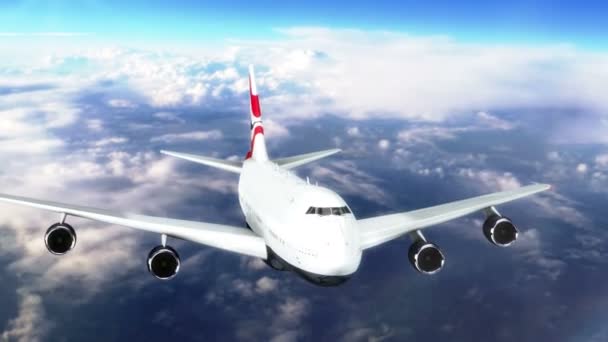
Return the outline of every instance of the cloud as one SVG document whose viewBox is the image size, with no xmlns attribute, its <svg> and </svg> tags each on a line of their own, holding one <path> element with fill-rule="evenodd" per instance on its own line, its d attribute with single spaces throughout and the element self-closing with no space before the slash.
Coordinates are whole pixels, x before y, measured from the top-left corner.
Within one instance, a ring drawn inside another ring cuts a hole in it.
<svg viewBox="0 0 608 342">
<path fill-rule="evenodd" d="M 608 154 L 600 154 L 595 157 L 595 162 L 598 167 L 604 167 L 608 166 Z"/>
<path fill-rule="evenodd" d="M 124 143 L 128 141 L 128 138 L 122 137 L 107 137 L 109 138 L 104 138 L 93 143 L 94 146 L 101 147 L 113 144 L 120 144 Z"/>
<path fill-rule="evenodd" d="M 102 130 L 103 128 L 103 121 L 102 121 L 98 119 L 91 119 L 86 121 L 86 125 L 89 130 L 97 132 Z"/>
<path fill-rule="evenodd" d="M 182 119 L 176 114 L 172 112 L 168 112 L 164 111 L 166 112 L 158 112 L 153 114 L 154 117 L 165 120 L 170 121 L 174 121 L 182 123 L 186 122 Z"/>
<path fill-rule="evenodd" d="M 480 121 L 482 127 L 487 127 L 492 129 L 501 130 L 510 130 L 514 128 L 514 124 L 505 120 L 501 119 L 486 112 L 482 111 L 477 113 L 477 117 Z"/>
<path fill-rule="evenodd" d="M 583 174 L 587 172 L 588 168 L 587 164 L 583 163 L 579 163 L 576 167 L 576 171 L 579 173 Z"/>
<path fill-rule="evenodd" d="M 21 290 L 18 291 L 19 301 L 18 316 L 9 321 L 6 328 L 2 333 L 2 340 L 7 341 L 32 342 L 44 341 L 48 332 L 53 325 L 46 318 L 45 312 L 41 296 Z"/>
<path fill-rule="evenodd" d="M 390 141 L 386 139 L 382 139 L 378 141 L 378 147 L 382 150 L 387 150 L 390 146 Z"/>
<path fill-rule="evenodd" d="M 264 276 L 256 281 L 256 286 L 255 291 L 258 293 L 263 294 L 268 293 L 273 291 L 277 288 L 278 284 L 278 280 L 268 277 Z"/>
<path fill-rule="evenodd" d="M 501 173 L 493 170 L 475 170 L 468 168 L 458 170 L 459 175 L 476 181 L 486 189 L 491 189 L 494 191 L 502 191 L 515 189 L 521 187 L 521 183 L 513 174 L 506 172 Z"/>
<path fill-rule="evenodd" d="M 158 137 L 154 137 L 149 140 L 152 142 L 160 142 L 171 143 L 183 141 L 193 141 L 212 140 L 221 139 L 223 136 L 222 132 L 218 130 L 213 130 L 209 131 L 197 131 L 184 133 L 170 134 L 166 134 Z"/>
<path fill-rule="evenodd" d="M 288 128 L 281 124 L 275 120 L 271 119 L 265 119 L 263 123 L 264 127 L 264 134 L 268 136 L 270 139 L 275 138 L 281 138 L 288 137 L 290 134 Z"/>
<path fill-rule="evenodd" d="M 608 55 L 601 53 L 592 53 L 562 45 L 527 46 L 513 45 L 470 44 L 444 37 L 412 35 L 382 31 L 346 30 L 312 27 L 294 27 L 280 30 L 283 38 L 270 41 L 233 41 L 205 60 L 174 49 L 171 53 L 108 47 L 97 47 L 77 54 L 58 51 L 48 64 L 32 67 L 29 77 L 46 75 L 69 70 L 66 81 L 82 80 L 75 83 L 82 87 L 84 82 L 90 85 L 109 80 L 124 85 L 142 98 L 138 102 L 160 108 L 219 103 L 246 111 L 247 92 L 246 65 L 251 62 L 257 65 L 257 78 L 265 112 L 285 118 L 309 119 L 328 114 L 358 119 L 390 117 L 439 122 L 466 113 L 477 113 L 478 120 L 497 129 L 510 129 L 514 124 L 497 118 L 488 112 L 494 109 L 546 108 L 548 104 L 561 108 L 580 108 L 599 113 L 608 108 L 608 102 L 603 94 L 604 84 L 608 83 Z M 116 97 L 115 104 L 128 107 L 139 104 Z M 376 63 L 378 54 L 382 56 L 382 63 Z"/>
<path fill-rule="evenodd" d="M 416 143 L 432 144 L 437 140 L 451 140 L 456 138 L 463 134 L 468 133 L 491 131 L 510 130 L 514 128 L 515 124 L 506 121 L 491 115 L 486 112 L 479 112 L 473 115 L 461 115 L 458 122 L 439 123 L 429 124 L 415 124 L 399 132 L 397 137 L 401 142 L 409 144 Z"/>
<path fill-rule="evenodd" d="M 351 127 L 347 128 L 347 133 L 348 135 L 353 137 L 360 136 L 360 131 L 358 127 L 356 126 Z"/>
<path fill-rule="evenodd" d="M 110 99 L 109 101 L 108 99 L 108 104 L 110 107 L 119 108 L 134 108 L 137 106 L 130 101 L 125 99 Z"/>
<path fill-rule="evenodd" d="M 309 311 L 310 305 L 309 301 L 303 298 L 290 297 L 280 300 L 275 309 L 276 310 L 275 315 L 276 319 L 271 324 L 271 329 L 274 335 L 271 340 L 276 341 L 296 341 L 302 338 L 305 331 L 305 327 L 303 323 L 305 317 Z"/>
</svg>

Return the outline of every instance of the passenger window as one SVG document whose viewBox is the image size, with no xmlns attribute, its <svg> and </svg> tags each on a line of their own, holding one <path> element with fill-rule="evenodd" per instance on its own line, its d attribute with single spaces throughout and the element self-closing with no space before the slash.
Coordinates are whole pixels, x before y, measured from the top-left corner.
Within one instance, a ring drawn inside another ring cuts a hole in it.
<svg viewBox="0 0 608 342">
<path fill-rule="evenodd" d="M 320 215 L 323 216 L 331 215 L 331 208 L 320 208 L 321 210 Z"/>
</svg>

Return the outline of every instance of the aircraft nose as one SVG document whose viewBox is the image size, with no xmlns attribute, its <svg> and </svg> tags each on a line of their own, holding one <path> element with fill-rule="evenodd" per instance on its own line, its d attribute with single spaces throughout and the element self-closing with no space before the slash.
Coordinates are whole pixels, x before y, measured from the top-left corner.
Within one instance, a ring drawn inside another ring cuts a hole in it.
<svg viewBox="0 0 608 342">
<path fill-rule="evenodd" d="M 353 249 L 346 246 L 335 246 L 329 250 L 327 256 L 324 261 L 328 275 L 349 275 L 355 273 L 360 263 L 361 257 L 361 253 L 353 250 Z"/>
</svg>

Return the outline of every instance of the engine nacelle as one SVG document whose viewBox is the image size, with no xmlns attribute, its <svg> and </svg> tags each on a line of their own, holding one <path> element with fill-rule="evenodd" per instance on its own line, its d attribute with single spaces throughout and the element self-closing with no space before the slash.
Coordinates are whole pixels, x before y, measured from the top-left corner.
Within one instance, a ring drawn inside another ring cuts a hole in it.
<svg viewBox="0 0 608 342">
<path fill-rule="evenodd" d="M 173 278 L 178 273 L 180 266 L 180 259 L 178 253 L 171 246 L 161 246 L 156 247 L 149 252 L 147 263 L 149 272 L 158 279 L 165 280 Z"/>
<path fill-rule="evenodd" d="M 410 261 L 412 265 L 418 272 L 426 274 L 433 274 L 441 270 L 445 262 L 444 256 L 438 247 L 434 244 L 421 240 L 417 240 L 410 247 L 408 255 Z"/>
<path fill-rule="evenodd" d="M 510 245 L 517 239 L 518 235 L 518 231 L 511 221 L 511 220 L 505 217 L 493 214 L 488 217 L 485 221 L 483 225 L 483 232 L 488 241 L 497 246 L 506 247 Z"/>
<path fill-rule="evenodd" d="M 45 235 L 45 244 L 49 252 L 56 255 L 62 255 L 73 249 L 76 243 L 76 235 L 75 231 L 69 224 L 65 223 L 56 223 L 49 227 Z"/>
</svg>

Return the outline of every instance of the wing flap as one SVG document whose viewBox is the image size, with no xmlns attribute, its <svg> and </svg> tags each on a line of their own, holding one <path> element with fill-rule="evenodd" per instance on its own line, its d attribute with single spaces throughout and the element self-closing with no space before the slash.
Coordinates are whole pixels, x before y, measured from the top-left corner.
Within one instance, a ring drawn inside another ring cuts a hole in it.
<svg viewBox="0 0 608 342">
<path fill-rule="evenodd" d="M 213 247 L 242 254 L 266 259 L 266 246 L 264 240 L 251 231 L 242 228 L 224 225 L 141 215 L 111 211 L 107 210 L 47 201 L 3 194 L 0 194 L 0 201 L 15 204 L 56 212 L 137 229 L 166 235 L 207 245 Z"/>
<path fill-rule="evenodd" d="M 286 169 L 290 169 L 330 156 L 341 151 L 341 149 L 329 149 L 325 150 L 288 157 L 272 160 L 277 164 Z"/>
<path fill-rule="evenodd" d="M 227 171 L 236 173 L 240 173 L 242 168 L 242 162 L 238 161 L 225 160 L 202 156 L 192 154 L 182 153 L 171 151 L 161 150 L 160 153 L 174 157 L 186 160 L 220 169 Z"/>
<path fill-rule="evenodd" d="M 370 248 L 396 238 L 406 233 L 455 219 L 489 207 L 501 204 L 532 195 L 549 189 L 551 185 L 543 184 L 535 184 L 512 190 L 494 193 L 426 208 L 412 211 L 363 219 L 357 221 L 361 237 L 362 249 Z"/>
</svg>

